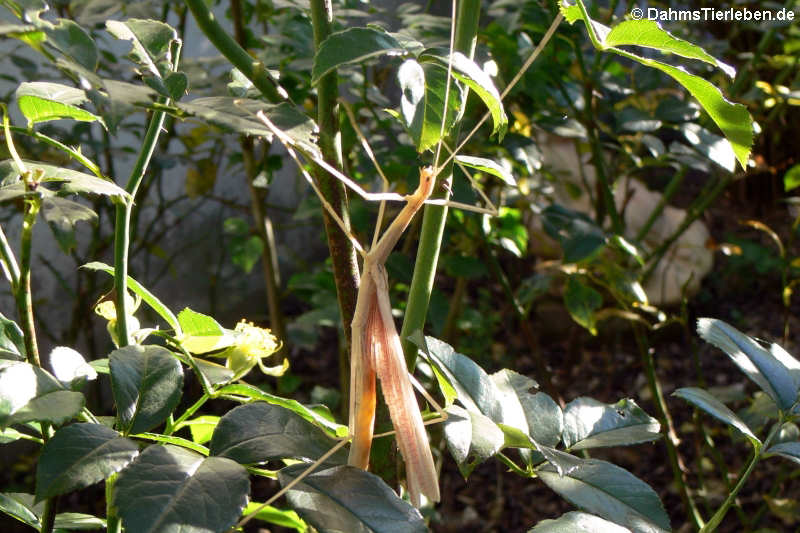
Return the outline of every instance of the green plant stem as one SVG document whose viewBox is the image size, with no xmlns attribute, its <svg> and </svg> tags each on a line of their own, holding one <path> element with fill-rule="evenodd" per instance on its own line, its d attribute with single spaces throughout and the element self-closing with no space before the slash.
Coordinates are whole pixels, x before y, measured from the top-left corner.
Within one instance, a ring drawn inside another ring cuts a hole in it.
<svg viewBox="0 0 800 533">
<path fill-rule="evenodd" d="M 682 182 L 686 174 L 687 167 L 682 165 L 680 169 L 675 173 L 665 189 L 661 198 L 656 206 L 650 214 L 647 220 L 638 232 L 635 238 L 635 242 L 641 242 L 647 235 L 655 222 L 661 214 L 667 204 Z M 634 202 L 637 200 L 634 198 Z"/>
<path fill-rule="evenodd" d="M 205 392 L 201 397 L 182 414 L 179 418 L 168 424 L 164 431 L 164 435 L 170 435 L 180 428 L 182 423 L 186 421 L 190 417 L 206 403 L 212 396 Z"/>
<path fill-rule="evenodd" d="M 346 342 L 350 344 L 350 325 L 355 309 L 359 275 L 356 254 L 349 236 L 339 226 L 327 211 L 323 209 L 323 218 L 332 261 L 338 301 Z M 321 77 L 317 85 L 317 121 L 319 129 L 319 146 L 324 160 L 339 170 L 343 169 L 341 153 L 336 141 L 339 132 L 338 109 L 338 76 L 335 70 Z M 344 185 L 319 166 L 314 165 L 314 175 L 323 196 L 341 218 L 347 228 L 349 228 L 348 199 Z M 315 49 L 319 49 L 322 43 L 332 32 L 331 25 L 333 17 L 331 5 L 324 0 L 311 0 L 310 5 Z M 347 367 L 345 353 L 340 358 L 340 368 Z M 345 376 L 342 380 L 342 390 L 347 390 L 348 381 Z"/>
<path fill-rule="evenodd" d="M 773 438 L 778 434 L 779 430 L 783 423 L 781 418 L 777 423 L 773 425 L 767 438 L 764 443 L 755 449 L 752 457 L 740 475 L 738 481 L 721 506 L 708 522 L 700 529 L 700 533 L 715 531 L 726 515 L 728 510 L 734 503 L 737 495 L 746 482 L 765 450 L 767 450 Z"/>
<path fill-rule="evenodd" d="M 123 347 L 130 344 L 130 333 L 128 329 L 127 283 L 129 250 L 129 242 L 131 235 L 131 221 L 136 194 L 141 183 L 154 151 L 164 124 L 166 114 L 162 111 L 153 111 L 137 158 L 125 188 L 130 197 L 116 206 L 114 254 L 114 285 L 116 300 L 117 333 L 119 346 Z M 171 70 L 176 71 L 180 59 L 181 45 L 180 40 L 172 43 L 174 59 Z M 161 98 L 158 103 L 169 105 L 171 101 L 167 98 Z"/>
<path fill-rule="evenodd" d="M 244 135 L 239 137 L 251 203 L 251 209 L 257 233 L 262 241 L 262 267 L 271 329 L 276 336 L 284 342 L 280 351 L 285 353 L 287 336 L 284 317 L 281 308 L 279 291 L 280 281 L 279 265 L 277 259 L 277 250 L 273 233 L 271 220 L 262 207 L 266 193 L 253 185 L 257 174 L 255 156 L 254 143 L 252 139 Z M 241 0 L 231 0 L 231 17 L 233 22 L 235 39 L 242 48 L 246 50 L 246 34 Z"/>
<path fill-rule="evenodd" d="M 130 194 L 130 198 L 116 205 L 115 236 L 114 253 L 115 281 L 114 285 L 116 298 L 117 332 L 119 347 L 130 345 L 130 339 L 127 324 L 128 308 L 126 299 L 127 293 L 126 283 L 128 272 L 129 241 L 131 233 L 131 220 L 135 196 L 153 153 L 165 119 L 165 113 L 161 111 L 155 111 L 152 115 L 137 159 L 133 168 L 125 189 Z"/>
<path fill-rule="evenodd" d="M 652 252 L 645 257 L 645 261 L 650 263 L 642 278 L 642 282 L 646 281 L 652 274 L 659 262 L 670 247 L 696 219 L 700 217 L 711 203 L 719 196 L 733 179 L 733 174 L 729 174 L 720 178 L 715 185 L 700 195 L 688 210 L 686 215 L 677 229 Z"/>
<path fill-rule="evenodd" d="M 508 467 L 511 470 L 519 475 L 526 477 L 532 477 L 530 472 L 523 469 L 519 467 L 516 463 L 501 452 L 497 453 L 495 457 Z"/>
<path fill-rule="evenodd" d="M 220 53 L 226 57 L 241 73 L 251 81 L 254 85 L 270 102 L 277 103 L 288 100 L 288 96 L 277 84 L 270 75 L 265 65 L 248 54 L 222 27 L 210 11 L 204 0 L 186 0 L 186 4 L 192 13 L 199 28 Z"/>
<path fill-rule="evenodd" d="M 113 504 L 114 488 L 118 474 L 114 473 L 105 481 L 106 511 L 107 533 L 121 533 L 122 527 L 122 523 L 120 518 L 117 514 L 116 506 Z"/>
<path fill-rule="evenodd" d="M 68 146 L 55 139 L 36 131 L 18 126 L 10 126 L 10 131 L 29 136 L 37 140 L 54 147 L 66 153 L 71 157 L 83 165 L 99 178 L 103 179 L 107 179 L 102 173 L 99 166 L 85 156 L 79 151 Z"/>
<path fill-rule="evenodd" d="M 703 527 L 704 521 L 689 490 L 686 478 L 677 447 L 678 440 L 674 425 L 665 400 L 661 386 L 656 373 L 654 360 L 643 326 L 636 324 L 632 324 L 637 345 L 640 351 L 644 366 L 649 388 L 658 411 L 660 421 L 665 428 L 665 443 L 671 468 L 673 473 L 673 478 L 684 505 L 689 510 L 690 518 L 696 529 Z"/>
<path fill-rule="evenodd" d="M 33 230 L 41 203 L 40 197 L 36 196 L 25 199 L 25 211 L 22 228 L 20 254 L 20 263 L 19 282 L 16 289 L 15 297 L 25 344 L 27 360 L 31 365 L 42 367 L 36 338 L 31 287 L 31 255 Z"/>
<path fill-rule="evenodd" d="M 45 499 L 43 511 L 41 517 L 41 533 L 50 533 L 53 531 L 58 499 L 58 497 L 54 497 Z"/>
<path fill-rule="evenodd" d="M 417 347 L 407 338 L 416 331 L 423 330 L 438 262 L 448 210 L 447 206 L 433 205 L 426 205 L 424 209 L 419 246 L 403 323 L 400 336 L 408 367 L 413 369 L 416 359 Z M 480 13 L 480 2 L 476 0 L 464 0 L 458 4 L 454 41 L 454 50 L 460 52 L 469 58 L 473 58 Z M 461 130 L 457 124 L 445 142 L 450 146 L 454 146 Z M 440 171 L 448 182 L 452 177 L 453 163 L 451 159 Z M 439 168 L 440 160 L 434 163 L 435 168 Z"/>
<path fill-rule="evenodd" d="M 604 156 L 597 129 L 594 119 L 596 115 L 593 105 L 595 101 L 593 87 L 591 83 L 591 77 L 583 59 L 579 43 L 574 43 L 577 62 L 581 71 L 584 82 L 583 87 L 585 106 L 583 114 L 585 126 L 587 130 L 592 157 L 592 163 L 595 169 L 597 181 L 596 220 L 598 224 L 602 226 L 606 213 L 610 217 L 613 231 L 621 235 L 624 230 L 624 224 L 617 209 L 613 192 L 606 172 Z"/>
</svg>

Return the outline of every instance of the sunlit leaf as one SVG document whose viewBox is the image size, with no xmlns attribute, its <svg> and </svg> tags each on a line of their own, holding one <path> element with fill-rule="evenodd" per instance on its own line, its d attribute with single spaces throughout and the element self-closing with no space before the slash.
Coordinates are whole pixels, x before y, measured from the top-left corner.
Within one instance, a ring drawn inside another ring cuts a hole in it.
<svg viewBox="0 0 800 533">
<path fill-rule="evenodd" d="M 85 400 L 81 393 L 67 390 L 51 375 L 44 370 L 24 362 L 0 360 L 0 429 L 13 424 L 35 421 L 48 422 L 59 425 L 71 419 L 83 408 Z"/>
<path fill-rule="evenodd" d="M 694 387 L 686 387 L 677 390 L 672 394 L 685 400 L 725 423 L 735 428 L 751 440 L 754 446 L 760 445 L 760 440 L 741 419 L 721 402 L 706 390 Z"/>
<path fill-rule="evenodd" d="M 180 336 L 182 332 L 177 317 L 156 297 L 129 275 L 127 278 L 127 288 L 137 295 L 164 319 L 169 326 L 175 330 L 175 335 Z M 81 266 L 86 269 L 103 271 L 113 276 L 115 271 L 114 268 L 101 262 L 91 262 Z"/>
<path fill-rule="evenodd" d="M 639 45 L 704 61 L 716 65 L 730 76 L 734 73 L 732 68 L 720 62 L 695 45 L 679 39 L 662 30 L 656 23 L 648 20 L 626 21 L 613 28 L 609 28 L 590 18 L 582 0 L 576 0 L 576 6 L 560 2 L 561 12 L 570 23 L 580 20 L 584 21 L 591 41 L 596 48 L 614 53 L 661 71 L 671 76 L 693 95 L 730 142 L 737 159 L 742 167 L 746 168 L 753 140 L 753 122 L 747 109 L 744 105 L 732 103 L 725 99 L 720 90 L 704 78 L 689 73 L 681 67 L 676 67 L 660 61 L 639 56 L 621 48 L 616 45 Z"/>
<path fill-rule="evenodd" d="M 549 519 L 541 521 L 533 528 L 528 531 L 528 533 L 631 533 L 631 530 L 609 521 L 594 515 L 582 512 L 573 511 L 565 514 L 556 519 Z"/>
<path fill-rule="evenodd" d="M 554 466 L 546 465 L 536 471 L 545 484 L 561 496 L 585 511 L 595 514 L 636 531 L 657 533 L 671 530 L 670 521 L 658 496 L 651 487 L 627 471 L 613 464 L 595 459 L 583 460 L 575 458 L 579 465 L 563 475 L 559 475 Z"/>
<path fill-rule="evenodd" d="M 460 163 L 471 168 L 493 175 L 499 178 L 509 186 L 516 187 L 517 184 L 512 173 L 494 161 L 489 159 L 477 157 L 459 155 L 454 159 Z"/>
<path fill-rule="evenodd" d="M 48 121 L 68 118 L 80 121 L 93 122 L 101 118 L 79 107 L 88 100 L 84 90 L 56 83 L 46 82 L 22 82 L 15 93 L 20 111 L 28 119 L 29 125 Z"/>
<path fill-rule="evenodd" d="M 363 27 L 356 27 L 332 34 L 322 42 L 314 58 L 314 64 L 312 68 L 312 84 L 316 84 L 323 76 L 335 69 L 344 65 L 361 62 L 365 60 L 383 55 L 401 55 L 406 51 L 401 44 L 390 34 L 373 28 Z"/>
<path fill-rule="evenodd" d="M 502 141 L 508 126 L 508 119 L 502 104 L 502 100 L 490 76 L 485 72 L 472 60 L 460 52 L 454 52 L 449 59 L 440 55 L 424 53 L 419 57 L 419 61 L 424 64 L 429 61 L 436 62 L 446 73 L 449 61 L 452 76 L 464 84 L 480 98 L 491 114 L 493 122 L 492 135 L 498 135 L 498 140 Z"/>
<path fill-rule="evenodd" d="M 632 399 L 623 399 L 615 404 L 605 404 L 591 398 L 582 397 L 569 402 L 564 411 L 564 443 L 566 447 L 575 450 L 597 447 L 603 447 L 633 444 L 650 441 L 660 438 L 660 423 L 648 415 Z"/>
<path fill-rule="evenodd" d="M 765 349 L 754 340 L 721 320 L 709 318 L 699 318 L 697 324 L 697 332 L 703 339 L 726 352 L 736 365 L 765 392 L 770 395 L 780 408 L 784 410 L 789 409 L 797 400 L 800 387 L 800 363 L 783 350 L 781 356 L 787 363 L 784 363 L 772 353 Z"/>
</svg>

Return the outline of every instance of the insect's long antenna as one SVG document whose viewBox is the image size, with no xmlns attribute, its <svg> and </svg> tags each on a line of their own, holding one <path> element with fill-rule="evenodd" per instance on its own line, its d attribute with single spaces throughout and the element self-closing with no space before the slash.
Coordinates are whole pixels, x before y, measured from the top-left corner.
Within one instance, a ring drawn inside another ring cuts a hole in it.
<svg viewBox="0 0 800 533">
<path fill-rule="evenodd" d="M 262 111 L 258 111 L 257 116 L 272 132 L 282 143 L 291 157 L 297 164 L 302 174 L 315 192 L 326 209 L 345 235 L 350 235 L 347 226 L 341 218 L 327 201 L 318 188 L 314 180 L 305 169 L 302 163 L 291 145 L 291 140 L 286 137 L 267 117 Z M 362 255 L 366 253 L 363 248 L 356 239 L 351 239 L 353 245 Z M 315 158 L 314 162 L 319 162 Z"/>
<path fill-rule="evenodd" d="M 501 102 L 511 90 L 519 81 L 544 48 L 563 19 L 563 16 L 560 11 L 537 46 L 511 81 L 500 94 Z M 458 144 L 456 148 L 446 160 L 442 166 L 447 165 L 472 137 L 490 116 L 491 112 L 487 111 L 477 123 L 461 143 Z"/>
</svg>

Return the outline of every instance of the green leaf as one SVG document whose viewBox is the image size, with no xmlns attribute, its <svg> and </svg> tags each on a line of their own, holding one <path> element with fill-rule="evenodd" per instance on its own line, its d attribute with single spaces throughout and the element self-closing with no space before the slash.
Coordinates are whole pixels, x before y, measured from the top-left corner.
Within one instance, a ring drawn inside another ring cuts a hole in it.
<svg viewBox="0 0 800 533">
<path fill-rule="evenodd" d="M 508 129 L 508 120 L 503 107 L 501 98 L 490 76 L 485 72 L 472 60 L 460 52 L 454 52 L 451 56 L 452 75 L 459 81 L 464 84 L 478 96 L 488 108 L 493 120 L 493 126 L 492 135 L 497 135 L 500 142 Z M 423 54 L 418 58 L 423 64 L 429 61 L 436 62 L 446 73 L 448 66 L 448 58 L 431 54 Z"/>
<path fill-rule="evenodd" d="M 349 433 L 346 426 L 333 422 L 322 416 L 315 411 L 292 399 L 288 399 L 273 395 L 259 389 L 250 385 L 240 384 L 233 384 L 221 388 L 216 392 L 220 395 L 232 395 L 239 396 L 265 402 L 282 407 L 291 411 L 307 421 L 312 423 L 328 431 L 333 435 L 337 437 L 347 437 Z"/>
<path fill-rule="evenodd" d="M 520 405 L 517 398 L 507 391 L 502 391 L 495 380 L 474 362 L 465 355 L 455 352 L 451 346 L 433 337 L 425 337 L 425 345 L 420 347 L 429 357 L 431 362 L 455 389 L 459 402 L 469 411 L 481 413 L 487 416 L 496 423 L 509 419 L 510 425 L 522 424 L 527 425 Z M 522 422 L 518 419 L 522 412 Z M 527 426 L 523 432 L 527 434 Z"/>
<path fill-rule="evenodd" d="M 8 427 L 0 431 L 0 444 L 4 444 L 16 441 L 22 439 L 31 440 L 38 443 L 43 444 L 43 440 L 40 438 L 32 436 L 26 433 L 23 433 L 12 428 Z"/>
<path fill-rule="evenodd" d="M 178 110 L 188 115 L 197 117 L 209 123 L 229 131 L 250 135 L 264 136 L 271 140 L 273 133 L 256 115 L 261 110 L 273 124 L 306 151 L 319 153 L 315 144 L 315 123 L 293 106 L 287 103 L 272 105 L 259 100 L 229 97 L 204 97 L 195 99 L 190 102 L 180 102 L 176 104 Z"/>
<path fill-rule="evenodd" d="M 81 354 L 75 350 L 68 347 L 60 346 L 53 349 L 50 354 L 49 361 L 55 377 L 66 387 L 72 388 L 81 385 L 87 380 L 91 381 L 97 378 L 97 373 L 93 367 L 87 363 Z"/>
<path fill-rule="evenodd" d="M 37 176 L 37 180 L 40 184 L 62 184 L 58 190 L 58 194 L 80 194 L 87 193 L 103 195 L 121 199 L 129 199 L 130 195 L 111 181 L 98 178 L 92 175 L 69 169 L 38 162 L 24 160 L 27 169 Z M 10 160 L 5 160 L 0 163 L 0 182 L 3 186 L 0 191 L 13 184 L 20 184 L 21 177 L 14 162 Z"/>
<path fill-rule="evenodd" d="M 457 406 L 451 406 L 446 410 L 447 418 L 444 424 L 445 437 L 449 451 L 455 460 L 462 474 L 466 478 L 475 467 L 501 450 L 505 442 L 504 432 L 490 419 L 477 411 L 469 411 Z"/>
<path fill-rule="evenodd" d="M 127 288 L 137 295 L 162 317 L 171 328 L 173 328 L 175 335 L 179 337 L 182 333 L 180 325 L 176 316 L 156 297 L 133 278 L 129 276 L 127 278 Z M 91 262 L 81 266 L 86 269 L 102 271 L 114 276 L 115 268 L 101 262 Z"/>
<path fill-rule="evenodd" d="M 0 493 L 0 512 L 4 513 L 38 530 L 42 529 L 39 515 L 34 511 L 34 496 L 30 494 L 5 492 L 7 493 Z"/>
<path fill-rule="evenodd" d="M 24 338 L 21 330 L 17 324 L 0 313 L 0 359 L 8 359 L 21 361 L 25 359 L 25 353 Z"/>
<path fill-rule="evenodd" d="M 135 438 L 148 440 L 160 443 L 168 444 L 191 450 L 204 456 L 208 456 L 209 452 L 207 448 L 190 440 L 170 435 L 164 435 L 159 433 L 143 432 L 145 433 L 131 434 L 130 436 Z"/>
<path fill-rule="evenodd" d="M 94 223 L 97 219 L 97 214 L 91 209 L 77 202 L 58 197 L 45 197 L 42 201 L 42 215 L 45 220 L 59 231 L 63 233 L 71 231 L 78 222 L 85 221 L 89 223 Z"/>
<path fill-rule="evenodd" d="M 796 164 L 789 168 L 783 177 L 784 189 L 787 192 L 796 188 L 800 185 L 800 164 Z"/>
<path fill-rule="evenodd" d="M 515 188 L 517 184 L 512 173 L 494 161 L 489 159 L 477 157 L 459 155 L 454 158 L 457 162 L 485 173 L 493 175 L 499 178 L 508 185 Z"/>
<path fill-rule="evenodd" d="M 294 529 L 300 533 L 306 532 L 309 528 L 294 510 L 282 510 L 269 505 L 265 506 L 261 503 L 257 502 L 250 502 L 243 511 L 243 515 L 249 515 L 259 509 L 254 518 L 266 522 L 286 528 Z"/>
<path fill-rule="evenodd" d="M 81 393 L 65 390 L 55 378 L 44 370 L 24 362 L 0 360 L 0 429 L 10 425 L 32 421 L 41 421 L 59 425 L 71 419 L 83 408 L 85 399 Z"/>
<path fill-rule="evenodd" d="M 53 26 L 48 24 L 44 27 L 48 43 L 54 46 L 66 56 L 90 71 L 94 71 L 97 67 L 98 59 L 98 52 L 96 44 L 88 32 L 75 22 L 68 19 L 58 19 L 58 23 Z"/>
<path fill-rule="evenodd" d="M 461 110 L 464 96 L 460 88 L 451 81 L 449 94 L 446 94 L 446 71 L 435 65 L 429 64 L 422 66 L 414 60 L 406 60 L 398 70 L 398 81 L 402 92 L 400 116 L 419 153 L 421 153 L 431 148 L 449 133 Z M 443 111 L 446 95 L 447 97 L 447 120 L 444 122 Z"/>
<path fill-rule="evenodd" d="M 564 411 L 564 427 L 563 438 L 565 446 L 572 450 L 635 444 L 660 439 L 660 425 L 658 421 L 647 414 L 631 399 L 623 399 L 615 404 L 606 404 L 587 397 L 581 397 L 569 402 Z"/>
<path fill-rule="evenodd" d="M 179 361 L 169 350 L 159 346 L 145 346 L 131 345 L 113 351 L 109 357 L 112 389 L 120 423 L 126 433 L 141 433 L 149 430 L 162 423 L 177 405 L 181 398 L 183 379 L 183 371 Z"/>
<path fill-rule="evenodd" d="M 730 142 L 740 164 L 746 168 L 753 140 L 753 128 L 752 119 L 744 105 L 732 103 L 725 99 L 719 89 L 702 77 L 693 75 L 680 68 L 656 60 L 644 58 L 614 46 L 615 40 L 623 44 L 637 44 L 641 42 L 643 46 L 654 47 L 658 42 L 665 47 L 664 51 L 675 53 L 706 61 L 721 67 L 729 76 L 732 70 L 704 52 L 700 48 L 675 38 L 662 30 L 658 33 L 652 30 L 658 26 L 654 23 L 650 24 L 643 21 L 646 32 L 638 37 L 631 29 L 636 27 L 628 24 L 616 32 L 616 36 L 609 43 L 608 38 L 616 31 L 590 19 L 582 0 L 577 0 L 577 5 L 571 6 L 561 3 L 562 13 L 571 24 L 580 19 L 586 24 L 587 31 L 594 46 L 600 50 L 609 51 L 661 71 L 671 76 L 694 96 Z"/>
<path fill-rule="evenodd" d="M 204 359 L 194 357 L 194 360 L 202 376 L 212 385 L 218 385 L 230 382 L 235 375 L 235 372 L 231 369 L 223 365 Z"/>
<path fill-rule="evenodd" d="M 552 204 L 543 210 L 543 225 L 545 230 L 550 237 L 559 241 L 564 251 L 564 263 L 576 263 L 592 257 L 605 245 L 607 238 L 605 233 L 593 220 L 583 213 L 574 211 L 557 204 Z"/>
<path fill-rule="evenodd" d="M 574 320 L 579 324 L 589 330 L 592 335 L 597 335 L 595 312 L 602 306 L 603 299 L 601 294 L 594 289 L 583 283 L 575 276 L 570 276 L 567 281 L 567 285 L 564 294 L 564 302 L 568 311 Z"/>
<path fill-rule="evenodd" d="M 229 458 L 243 464 L 254 464 L 272 460 L 288 458 L 316 460 L 330 450 L 336 442 L 329 438 L 318 428 L 289 409 L 263 402 L 255 402 L 234 408 L 224 415 L 214 431 L 210 446 L 210 454 Z"/>
<path fill-rule="evenodd" d="M 738 416 L 710 393 L 704 389 L 693 387 L 676 389 L 672 394 L 685 400 L 721 421 L 735 428 L 746 436 L 756 448 L 761 445 L 760 440 Z"/>
<path fill-rule="evenodd" d="M 79 530 L 92 530 L 105 529 L 107 526 L 106 520 L 98 517 L 83 513 L 66 512 L 57 514 L 54 523 L 54 529 L 56 533 L 67 533 L 64 531 Z"/>
<path fill-rule="evenodd" d="M 186 307 L 179 313 L 177 318 L 183 333 L 179 340 L 182 347 L 192 353 L 201 354 L 229 347 L 233 344 L 234 339 L 233 335 L 225 330 L 212 317 L 194 311 Z"/>
<path fill-rule="evenodd" d="M 220 418 L 219 416 L 211 415 L 204 415 L 188 420 L 187 420 L 175 428 L 176 431 L 181 428 L 188 426 L 192 437 L 192 441 L 198 444 L 204 444 L 211 440 L 214 431 L 219 422 Z"/>
<path fill-rule="evenodd" d="M 39 501 L 85 487 L 106 479 L 129 464 L 139 454 L 139 447 L 134 441 L 121 437 L 118 432 L 100 424 L 78 423 L 62 428 L 45 444 L 37 465 L 36 478 L 36 500 Z"/>
<path fill-rule="evenodd" d="M 166 77 L 171 69 L 172 58 L 170 51 L 170 44 L 178 38 L 176 31 L 169 25 L 155 20 L 129 19 L 123 22 L 111 20 L 106 23 L 107 30 L 118 39 L 131 41 L 132 46 L 131 55 L 134 61 L 145 67 L 149 74 L 158 78 Z"/>
<path fill-rule="evenodd" d="M 732 79 L 737 74 L 734 68 L 716 59 L 700 47 L 682 39 L 676 37 L 666 31 L 655 21 L 645 18 L 638 20 L 625 20 L 613 27 L 602 42 L 607 47 L 614 47 L 632 45 L 655 49 L 665 53 L 672 53 L 686 58 L 699 60 L 719 68 Z"/>
<path fill-rule="evenodd" d="M 529 434 L 536 442 L 549 447 L 554 447 L 560 442 L 565 423 L 564 414 L 560 406 L 546 393 L 540 392 L 533 394 L 525 394 L 519 397 L 526 417 L 529 429 Z"/>
<path fill-rule="evenodd" d="M 657 494 L 651 487 L 622 468 L 607 462 L 593 459 L 585 460 L 574 458 L 579 463 L 563 475 L 559 475 L 554 466 L 548 464 L 537 470 L 538 475 L 547 486 L 579 508 L 636 531 L 663 532 L 671 530 L 670 521 Z"/>
<path fill-rule="evenodd" d="M 390 34 L 373 28 L 361 27 L 356 27 L 332 34 L 323 41 L 315 55 L 312 70 L 312 84 L 316 84 L 326 74 L 344 65 L 361 62 L 371 58 L 387 55 L 402 55 L 405 51 L 402 45 Z"/>
<path fill-rule="evenodd" d="M 120 473 L 115 486 L 114 504 L 118 509 L 126 531 L 134 533 L 205 533 L 226 530 L 234 524 L 246 505 L 249 491 L 249 480 L 247 471 L 241 465 L 222 457 L 204 457 L 188 450 L 170 445 L 154 446 L 149 447 L 130 465 Z"/>
<path fill-rule="evenodd" d="M 77 106 L 88 101 L 85 91 L 57 83 L 43 82 L 24 82 L 19 85 L 15 93 L 20 111 L 28 120 L 29 127 L 36 123 L 69 118 L 79 121 L 90 122 L 99 120 L 101 118 Z"/>
<path fill-rule="evenodd" d="M 565 514 L 556 519 L 549 519 L 541 521 L 533 528 L 528 531 L 528 533 L 630 533 L 630 530 L 612 522 L 591 514 L 577 511 L 573 511 Z"/>
<path fill-rule="evenodd" d="M 800 442 L 784 442 L 771 446 L 766 452 L 770 454 L 775 454 L 790 460 L 796 463 L 800 463 Z"/>
<path fill-rule="evenodd" d="M 287 492 L 286 497 L 292 506 L 304 520 L 324 533 L 337 531 L 352 533 L 403 533 L 424 532 L 428 530 L 418 510 L 400 498 L 377 476 L 350 466 L 339 466 L 311 473 Z M 282 469 L 278 475 L 281 485 L 285 486 L 308 468 L 307 464 L 299 464 Z"/>
<path fill-rule="evenodd" d="M 167 92 L 166 96 L 176 101 L 183 97 L 187 90 L 188 86 L 188 79 L 185 73 L 181 72 L 170 72 L 164 80 L 164 85 Z"/>
<path fill-rule="evenodd" d="M 792 407 L 797 400 L 800 383 L 800 363 L 777 345 L 773 345 L 770 351 L 763 348 L 753 339 L 723 321 L 710 318 L 699 318 L 697 324 L 698 334 L 706 341 L 723 350 L 744 373 L 775 401 L 779 408 L 786 410 Z"/>
</svg>

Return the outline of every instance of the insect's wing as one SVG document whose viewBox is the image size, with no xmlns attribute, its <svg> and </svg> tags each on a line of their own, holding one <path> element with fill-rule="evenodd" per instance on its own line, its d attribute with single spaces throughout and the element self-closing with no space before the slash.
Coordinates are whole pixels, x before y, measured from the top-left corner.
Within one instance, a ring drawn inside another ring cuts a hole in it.
<svg viewBox="0 0 800 533">
<path fill-rule="evenodd" d="M 437 475 L 421 414 L 408 374 L 399 336 L 396 330 L 392 316 L 385 270 L 381 268 L 373 268 L 370 273 L 376 285 L 376 305 L 371 309 L 368 327 L 369 335 L 376 350 L 375 366 L 396 434 L 396 440 L 406 466 L 407 485 L 412 504 L 419 508 L 421 493 L 433 501 L 439 501 L 440 497 Z"/>
</svg>

